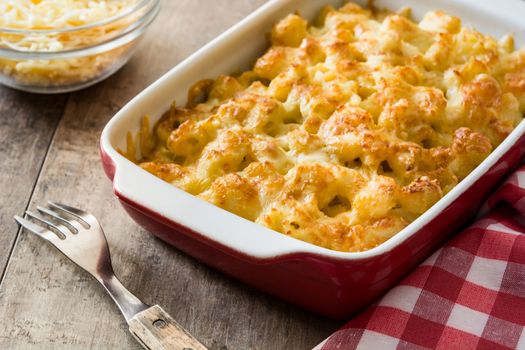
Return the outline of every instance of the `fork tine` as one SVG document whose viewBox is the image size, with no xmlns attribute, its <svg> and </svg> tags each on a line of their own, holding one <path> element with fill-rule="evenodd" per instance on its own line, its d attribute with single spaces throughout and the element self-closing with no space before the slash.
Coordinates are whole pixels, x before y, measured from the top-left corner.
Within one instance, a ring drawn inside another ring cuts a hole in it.
<svg viewBox="0 0 525 350">
<path fill-rule="evenodd" d="M 56 209 L 58 209 L 71 215 L 75 217 L 81 221 L 83 223 L 89 227 L 92 225 L 88 222 L 90 221 L 95 221 L 96 223 L 96 218 L 92 215 L 86 212 L 79 209 L 62 204 L 56 202 L 50 201 L 48 201 L 48 204 L 52 207 Z"/>
<path fill-rule="evenodd" d="M 60 239 L 56 234 L 50 231 L 39 226 L 28 220 L 17 215 L 13 216 L 19 225 L 20 224 L 23 228 L 36 235 L 46 240 L 53 242 L 55 242 Z"/>
<path fill-rule="evenodd" d="M 38 214 L 34 213 L 30 211 L 26 211 L 26 215 L 40 222 L 57 231 L 57 236 L 59 233 L 63 235 L 63 237 L 59 237 L 65 239 L 67 236 L 67 228 L 62 225 L 57 225 L 47 220 Z"/>
<path fill-rule="evenodd" d="M 67 225 L 70 230 L 75 234 L 79 232 L 80 226 L 77 222 L 68 219 L 62 216 L 58 213 L 50 209 L 39 206 L 37 206 L 37 210 L 41 213 L 45 214 L 59 221 L 65 225 Z"/>
</svg>

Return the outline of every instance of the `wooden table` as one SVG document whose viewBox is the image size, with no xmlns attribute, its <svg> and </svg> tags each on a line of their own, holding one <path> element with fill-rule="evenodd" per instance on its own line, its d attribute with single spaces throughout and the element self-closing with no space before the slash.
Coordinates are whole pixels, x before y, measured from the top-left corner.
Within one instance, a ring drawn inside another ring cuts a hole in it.
<svg viewBox="0 0 525 350">
<path fill-rule="evenodd" d="M 103 172 L 98 152 L 98 138 L 105 124 L 126 102 L 176 64 L 262 4 L 265 0 L 164 0 L 162 12 L 146 36 L 134 58 L 119 72 L 101 84 L 77 93 L 47 96 L 28 94 L 0 87 L 0 349 L 140 349 L 127 330 L 127 325 L 114 304 L 98 284 L 51 247 L 32 235 L 20 231 L 12 217 L 51 199 L 90 210 L 99 218 L 106 232 L 112 253 L 115 270 L 125 285 L 147 303 L 158 303 L 202 342 L 213 349 L 310 349 L 335 330 L 340 324 L 284 303 L 246 286 L 202 264 L 151 236 L 140 228 L 127 216 L 114 197 L 111 184 Z"/>
</svg>

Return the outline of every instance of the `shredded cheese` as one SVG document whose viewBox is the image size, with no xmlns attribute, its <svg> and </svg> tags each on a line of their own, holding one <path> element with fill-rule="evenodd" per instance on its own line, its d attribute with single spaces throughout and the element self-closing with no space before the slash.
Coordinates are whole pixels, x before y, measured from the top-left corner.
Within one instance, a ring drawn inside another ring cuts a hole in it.
<svg viewBox="0 0 525 350">
<path fill-rule="evenodd" d="M 86 0 L 0 0 L 0 28 L 36 29 L 40 30 L 47 29 L 58 29 L 76 27 L 94 23 L 115 16 L 129 8 L 137 1 L 133 0 L 112 0 L 108 1 Z"/>
<path fill-rule="evenodd" d="M 139 1 L 137 0 L 0 0 L 0 46 L 18 51 L 35 52 L 56 52 L 87 47 L 109 40 L 135 20 L 134 16 L 125 16 L 122 20 L 112 21 L 104 25 L 85 28 L 81 27 L 113 18 L 128 11 Z M 44 86 L 53 85 L 72 84 L 79 80 L 93 79 L 127 51 L 120 49 L 90 57 L 58 60 L 10 60 L 0 58 L 0 71 L 23 84 L 38 85 Z M 24 30 L 32 30 L 31 34 L 3 32 L 1 28 Z M 63 32 L 60 30 L 76 28 L 79 30 Z M 51 32 L 37 32 L 43 30 L 51 30 Z"/>
<path fill-rule="evenodd" d="M 0 0 L 0 28 L 32 30 L 49 30 L 79 27 L 98 22 L 117 16 L 127 10 L 136 3 L 136 0 L 95 1 L 91 0 Z M 77 48 L 95 40 L 100 40 L 101 32 L 99 28 L 95 30 L 86 30 L 72 35 L 43 33 L 36 33 L 29 35 L 0 34 L 0 45 L 9 48 L 22 51 L 55 52 L 67 49 Z M 113 28 L 102 28 L 107 30 Z"/>
</svg>

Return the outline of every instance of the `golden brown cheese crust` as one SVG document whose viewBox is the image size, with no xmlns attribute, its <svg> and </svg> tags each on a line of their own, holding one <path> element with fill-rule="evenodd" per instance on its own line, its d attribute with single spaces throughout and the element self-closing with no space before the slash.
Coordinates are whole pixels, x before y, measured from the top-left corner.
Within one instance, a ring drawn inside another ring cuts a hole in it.
<svg viewBox="0 0 525 350">
<path fill-rule="evenodd" d="M 231 212 L 289 236 L 338 251 L 364 251 L 382 243 L 421 215 L 474 169 L 519 123 L 525 110 L 525 50 L 515 51 L 511 37 L 499 41 L 462 26 L 459 19 L 441 12 L 429 12 L 419 24 L 411 20 L 407 9 L 395 13 L 373 12 L 350 3 L 337 10 L 326 7 L 313 26 L 298 15 L 290 15 L 275 25 L 271 33 L 271 47 L 255 64 L 252 70 L 237 76 L 226 76 L 200 82 L 190 91 L 188 106 L 184 108 L 173 106 L 156 125 L 152 139 L 143 136 L 150 131 L 143 125 L 140 141 L 143 168 L 178 187 Z"/>
</svg>

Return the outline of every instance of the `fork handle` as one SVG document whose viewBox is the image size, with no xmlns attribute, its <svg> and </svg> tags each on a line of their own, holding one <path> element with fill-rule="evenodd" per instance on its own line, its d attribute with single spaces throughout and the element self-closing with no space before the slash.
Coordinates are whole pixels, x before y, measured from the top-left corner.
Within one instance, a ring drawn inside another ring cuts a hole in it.
<svg viewBox="0 0 525 350">
<path fill-rule="evenodd" d="M 137 314 L 129 320 L 129 329 L 132 334 L 141 344 L 145 349 L 154 350 L 207 350 L 207 348 L 198 341 L 183 328 L 166 312 L 160 306 L 156 305 Z"/>
</svg>

